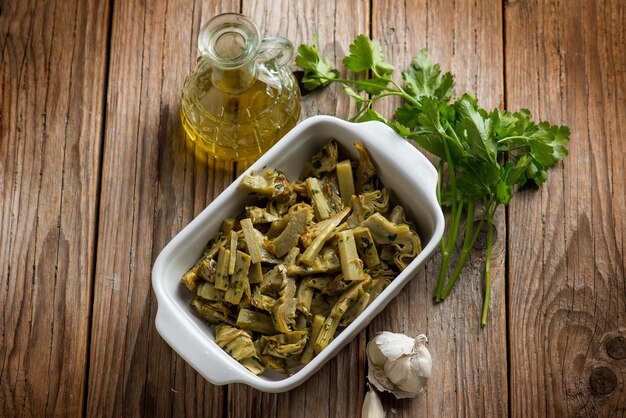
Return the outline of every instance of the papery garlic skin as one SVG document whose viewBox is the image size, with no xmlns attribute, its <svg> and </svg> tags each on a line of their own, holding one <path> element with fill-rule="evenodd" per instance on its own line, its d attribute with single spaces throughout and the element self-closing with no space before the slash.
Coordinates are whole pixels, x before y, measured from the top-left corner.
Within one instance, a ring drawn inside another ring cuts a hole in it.
<svg viewBox="0 0 626 418">
<path fill-rule="evenodd" d="M 385 418 L 386 414 L 383 408 L 381 401 L 376 392 L 370 386 L 369 390 L 365 396 L 362 408 L 361 418 Z"/>
<path fill-rule="evenodd" d="M 426 383 L 432 371 L 432 359 L 429 352 L 424 345 L 428 340 L 423 334 L 414 339 L 403 334 L 387 332 L 381 332 L 367 344 L 368 367 L 369 365 L 368 379 L 378 390 L 391 392 L 398 399 L 415 397 L 425 389 Z"/>
</svg>

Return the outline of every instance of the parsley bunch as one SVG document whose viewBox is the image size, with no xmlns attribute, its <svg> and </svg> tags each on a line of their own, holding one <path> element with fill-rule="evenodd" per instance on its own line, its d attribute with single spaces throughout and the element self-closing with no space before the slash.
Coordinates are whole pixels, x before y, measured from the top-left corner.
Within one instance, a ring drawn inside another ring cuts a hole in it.
<svg viewBox="0 0 626 418">
<path fill-rule="evenodd" d="M 327 58 L 320 55 L 316 45 L 300 45 L 295 63 L 304 70 L 302 81 L 306 89 L 313 90 L 334 82 L 343 84 L 344 92 L 356 100 L 357 112 L 351 120 L 359 122 L 377 120 L 387 124 L 403 137 L 413 141 L 427 151 L 439 158 L 437 195 L 440 206 L 450 208 L 450 221 L 446 232 L 440 243 L 442 255 L 440 272 L 434 296 L 436 302 L 442 302 L 451 292 L 481 231 L 486 226 L 487 236 L 485 271 L 485 294 L 480 324 L 486 325 L 490 293 L 490 263 L 493 241 L 493 218 L 498 205 L 507 205 L 516 191 L 529 186 L 541 186 L 547 179 L 547 169 L 567 156 L 570 131 L 566 126 L 556 126 L 544 121 L 535 123 L 527 109 L 513 113 L 498 109 L 488 111 L 480 107 L 476 98 L 466 92 L 452 101 L 454 94 L 454 78 L 449 72 L 442 74 L 439 65 L 430 62 L 426 49 L 418 53 L 407 70 L 402 73 L 403 87 L 391 78 L 395 67 L 386 61 L 380 43 L 360 34 L 349 47 L 349 55 L 344 57 L 343 64 L 359 78 L 342 78 Z M 404 103 L 395 110 L 395 118 L 387 119 L 371 107 L 374 103 L 387 96 L 400 96 Z M 460 233 L 464 237 L 458 260 L 451 273 L 450 258 Z M 466 220 L 463 232 L 460 223 L 464 216 Z M 476 212 L 480 219 L 473 223 Z"/>
</svg>

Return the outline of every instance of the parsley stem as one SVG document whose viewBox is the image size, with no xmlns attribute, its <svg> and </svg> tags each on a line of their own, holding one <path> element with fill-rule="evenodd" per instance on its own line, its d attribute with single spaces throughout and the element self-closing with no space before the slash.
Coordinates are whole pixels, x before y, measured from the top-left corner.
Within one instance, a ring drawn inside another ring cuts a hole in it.
<svg viewBox="0 0 626 418">
<path fill-rule="evenodd" d="M 487 218 L 487 225 L 488 229 L 487 234 L 487 249 L 485 267 L 485 292 L 482 311 L 481 324 L 483 327 L 486 326 L 490 299 L 490 265 L 492 248 L 493 232 L 493 215 L 489 214 Z"/>
</svg>

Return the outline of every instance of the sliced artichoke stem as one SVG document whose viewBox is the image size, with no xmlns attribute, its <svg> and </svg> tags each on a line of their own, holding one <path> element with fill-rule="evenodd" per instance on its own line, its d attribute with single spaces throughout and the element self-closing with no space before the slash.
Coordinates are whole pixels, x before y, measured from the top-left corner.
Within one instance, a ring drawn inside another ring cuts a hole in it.
<svg viewBox="0 0 626 418">
<path fill-rule="evenodd" d="M 284 259 L 284 265 L 288 267 L 288 266 L 292 266 L 296 264 L 297 257 L 299 256 L 300 252 L 300 248 L 298 247 L 294 247 L 288 252 Z"/>
<path fill-rule="evenodd" d="M 235 266 L 237 253 L 238 235 L 237 231 L 230 231 L 230 247 L 229 245 L 230 252 L 230 257 L 228 267 L 228 274 L 232 276 L 235 272 Z"/>
<path fill-rule="evenodd" d="M 333 213 L 325 196 L 322 191 L 321 186 L 318 179 L 314 177 L 308 177 L 305 182 L 306 187 L 312 202 L 313 207 L 316 220 L 319 222 L 330 217 Z"/>
<path fill-rule="evenodd" d="M 330 314 L 326 318 L 319 334 L 315 341 L 314 349 L 316 354 L 320 352 L 331 342 L 338 327 L 342 317 L 346 312 L 363 294 L 363 287 L 367 280 L 356 282 L 346 289 L 339 299 L 332 308 Z"/>
<path fill-rule="evenodd" d="M 342 317 L 339 326 L 342 327 L 346 327 L 352 323 L 366 308 L 369 304 L 371 297 L 369 293 L 364 293 L 346 312 Z"/>
<path fill-rule="evenodd" d="M 230 303 L 236 305 L 240 303 L 244 291 L 250 292 L 250 288 L 248 280 L 248 273 L 251 259 L 249 255 L 240 251 L 237 251 L 236 256 L 235 271 L 232 276 L 225 295 L 225 300 Z"/>
<path fill-rule="evenodd" d="M 275 329 L 270 315 L 248 309 L 240 309 L 236 322 L 236 326 L 242 329 L 261 333 L 267 335 L 273 335 L 277 333 L 276 329 Z"/>
<path fill-rule="evenodd" d="M 376 246 L 368 228 L 364 227 L 358 227 L 353 230 L 353 232 L 358 253 L 367 268 L 371 268 L 380 264 L 380 260 Z"/>
<path fill-rule="evenodd" d="M 314 294 L 315 289 L 309 286 L 311 279 L 309 278 L 305 278 L 300 281 L 298 286 L 297 293 L 297 300 L 296 309 L 306 315 L 310 315 L 311 304 Z"/>
<path fill-rule="evenodd" d="M 350 281 L 363 280 L 363 261 L 359 258 L 355 242 L 354 234 L 352 230 L 346 230 L 337 234 L 338 240 L 338 246 L 341 263 L 342 272 L 345 280 Z"/>
<path fill-rule="evenodd" d="M 312 322 L 310 337 L 300 358 L 300 363 L 305 364 L 309 363 L 315 355 L 314 344 L 324 323 L 324 316 L 320 315 L 315 315 Z"/>
<path fill-rule="evenodd" d="M 252 263 L 259 263 L 261 260 L 261 250 L 262 242 L 257 241 L 257 236 L 251 219 L 247 218 L 240 220 L 240 223 L 244 236 L 249 255 L 250 255 Z"/>
<path fill-rule="evenodd" d="M 337 164 L 336 169 L 341 199 L 346 206 L 350 205 L 352 197 L 355 193 L 355 189 L 352 169 L 351 160 L 344 160 Z"/>
<path fill-rule="evenodd" d="M 230 259 L 230 250 L 222 247 L 219 251 L 217 265 L 216 269 L 215 288 L 222 290 L 227 290 L 229 281 L 228 264 Z"/>
<path fill-rule="evenodd" d="M 262 264 L 259 262 L 255 263 L 251 262 L 251 264 L 248 275 L 250 285 L 251 284 L 258 284 L 262 282 L 263 278 Z"/>
</svg>

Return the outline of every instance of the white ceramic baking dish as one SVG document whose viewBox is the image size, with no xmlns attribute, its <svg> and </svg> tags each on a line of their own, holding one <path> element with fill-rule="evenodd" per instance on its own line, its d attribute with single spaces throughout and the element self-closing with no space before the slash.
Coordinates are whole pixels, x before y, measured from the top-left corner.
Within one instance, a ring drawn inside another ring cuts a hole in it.
<svg viewBox="0 0 626 418">
<path fill-rule="evenodd" d="M 381 122 L 351 123 L 329 116 L 314 116 L 300 123 L 246 171 L 259 171 L 266 167 L 280 168 L 291 180 L 298 177 L 305 162 L 331 138 L 336 139 L 345 153 L 350 153 L 352 158 L 359 159 L 353 145 L 357 140 L 365 145 L 378 169 L 378 174 L 384 185 L 392 191 L 392 195 L 405 209 L 409 217 L 417 223 L 423 246 L 423 250 L 362 314 L 336 337 L 328 346 L 308 364 L 288 377 L 275 373 L 268 373 L 258 376 L 251 373 L 215 344 L 212 328 L 194 314 L 189 304 L 192 296 L 179 279 L 200 257 L 207 242 L 218 230 L 223 219 L 241 213 L 249 197 L 237 188 L 241 177 L 236 180 L 176 236 L 168 244 L 156 259 L 152 274 L 152 283 L 158 302 L 156 328 L 168 344 L 197 371 L 210 382 L 217 385 L 240 382 L 266 392 L 281 392 L 289 390 L 301 384 L 333 357 L 363 329 L 401 290 L 436 249 L 444 229 L 444 218 L 436 198 L 437 173 L 433 166 L 418 150 Z"/>
</svg>

